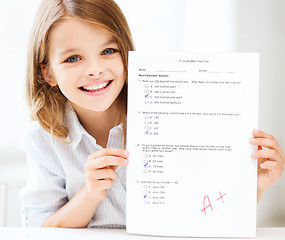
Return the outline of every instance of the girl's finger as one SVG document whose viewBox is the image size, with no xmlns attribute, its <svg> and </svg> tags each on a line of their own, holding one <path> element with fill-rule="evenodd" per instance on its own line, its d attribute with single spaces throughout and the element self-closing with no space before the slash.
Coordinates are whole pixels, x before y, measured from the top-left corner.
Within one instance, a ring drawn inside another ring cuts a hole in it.
<svg viewBox="0 0 285 240">
<path fill-rule="evenodd" d="M 275 150 L 271 149 L 262 149 L 260 150 L 259 150 L 251 155 L 251 156 L 253 159 L 266 158 L 271 160 L 274 161 L 280 162 L 281 160 L 280 156 Z"/>
<path fill-rule="evenodd" d="M 93 159 L 103 156 L 116 156 L 118 157 L 127 158 L 129 155 L 128 151 L 127 151 L 123 149 L 106 148 L 104 149 L 102 149 L 93 153 L 88 156 L 88 159 Z"/>
<path fill-rule="evenodd" d="M 107 179 L 111 179 L 112 181 L 116 180 L 117 176 L 117 173 L 113 170 L 109 168 L 110 169 L 102 169 L 88 173 L 86 175 L 87 180 L 91 181 L 98 180 Z"/>
<path fill-rule="evenodd" d="M 276 140 L 275 139 L 263 138 L 251 138 L 250 140 L 250 144 L 264 147 L 277 150 L 279 152 L 283 151 L 282 150 L 280 146 Z"/>
<path fill-rule="evenodd" d="M 278 163 L 274 161 L 265 161 L 264 163 L 260 164 L 260 168 L 262 169 L 273 170 L 277 168 L 278 167 Z"/>
<path fill-rule="evenodd" d="M 87 169 L 99 169 L 104 168 L 108 166 L 117 166 L 121 165 L 122 166 L 126 166 L 128 163 L 128 159 L 120 157 L 112 156 L 102 156 L 102 157 L 95 158 L 97 159 L 88 158 L 88 163 L 86 166 Z"/>
<path fill-rule="evenodd" d="M 253 133 L 252 131 L 254 137 L 257 138 L 264 138 L 273 139 L 271 140 L 276 139 L 271 135 L 269 134 L 259 130 L 255 129 L 254 128 Z"/>
</svg>

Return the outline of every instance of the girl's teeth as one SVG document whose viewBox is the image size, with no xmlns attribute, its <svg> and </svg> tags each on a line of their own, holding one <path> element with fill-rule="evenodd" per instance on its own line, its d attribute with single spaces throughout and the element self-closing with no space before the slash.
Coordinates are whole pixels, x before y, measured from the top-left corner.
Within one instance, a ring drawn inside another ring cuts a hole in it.
<svg viewBox="0 0 285 240">
<path fill-rule="evenodd" d="M 109 83 L 107 82 L 103 82 L 101 83 L 96 85 L 83 87 L 84 89 L 88 91 L 92 91 L 103 88 Z"/>
</svg>

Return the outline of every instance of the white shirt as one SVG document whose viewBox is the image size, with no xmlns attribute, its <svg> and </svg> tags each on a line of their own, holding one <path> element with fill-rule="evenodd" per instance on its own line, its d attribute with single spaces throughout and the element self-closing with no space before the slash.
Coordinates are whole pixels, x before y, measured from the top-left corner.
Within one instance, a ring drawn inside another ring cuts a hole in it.
<svg viewBox="0 0 285 240">
<path fill-rule="evenodd" d="M 50 215 L 61 207 L 69 200 L 84 186 L 85 182 L 84 167 L 85 167 L 88 155 L 102 148 L 91 135 L 87 133 L 80 123 L 75 112 L 68 102 L 66 109 L 66 119 L 69 130 L 69 136 L 65 139 L 61 139 L 53 136 L 44 130 L 38 122 L 33 122 L 27 131 L 22 143 L 22 147 L 25 151 L 27 155 L 28 173 L 28 178 L 26 186 L 20 192 L 20 197 L 21 201 L 24 225 L 28 227 L 37 226 L 41 226 Z M 109 190 L 107 196 L 98 206 L 95 214 L 87 227 L 125 228 L 126 190 L 126 167 L 120 167 L 117 169 L 118 177 Z M 110 130 L 107 146 L 109 148 L 124 148 L 124 136 L 121 124 Z"/>
</svg>

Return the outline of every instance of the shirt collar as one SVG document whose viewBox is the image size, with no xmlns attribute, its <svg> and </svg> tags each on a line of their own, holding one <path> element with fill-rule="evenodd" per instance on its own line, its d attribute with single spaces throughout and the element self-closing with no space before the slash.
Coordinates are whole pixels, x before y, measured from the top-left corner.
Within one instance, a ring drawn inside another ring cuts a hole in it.
<svg viewBox="0 0 285 240">
<path fill-rule="evenodd" d="M 66 140 L 69 144 L 71 144 L 73 150 L 77 147 L 80 142 L 82 138 L 83 134 L 87 133 L 86 131 L 81 124 L 74 109 L 69 101 L 68 100 L 66 105 L 65 112 L 65 119 L 67 127 L 69 131 L 69 134 Z"/>
</svg>

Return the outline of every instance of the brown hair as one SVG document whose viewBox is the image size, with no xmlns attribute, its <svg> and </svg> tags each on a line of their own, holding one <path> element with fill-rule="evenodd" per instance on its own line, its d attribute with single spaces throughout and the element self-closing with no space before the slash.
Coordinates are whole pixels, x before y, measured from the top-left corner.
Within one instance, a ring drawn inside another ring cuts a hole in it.
<svg viewBox="0 0 285 240">
<path fill-rule="evenodd" d="M 128 52 L 134 50 L 134 46 L 129 28 L 126 20 L 122 12 L 116 3 L 112 0 L 43 0 L 38 10 L 33 28 L 28 51 L 27 68 L 26 83 L 26 87 L 28 102 L 31 107 L 33 120 L 38 120 L 44 129 L 52 134 L 61 138 L 66 138 L 68 135 L 68 130 L 64 123 L 64 112 L 67 99 L 61 92 L 58 86 L 52 88 L 44 79 L 41 72 L 41 64 L 45 65 L 49 64 L 48 54 L 49 40 L 49 34 L 53 26 L 67 17 L 75 18 L 84 21 L 95 24 L 109 31 L 117 42 L 121 55 L 124 67 L 125 75 L 125 83 L 118 97 L 120 104 L 120 114 L 119 118 L 123 125 L 124 134 L 126 134 L 127 95 L 127 72 L 128 60 L 127 56 Z"/>
</svg>

